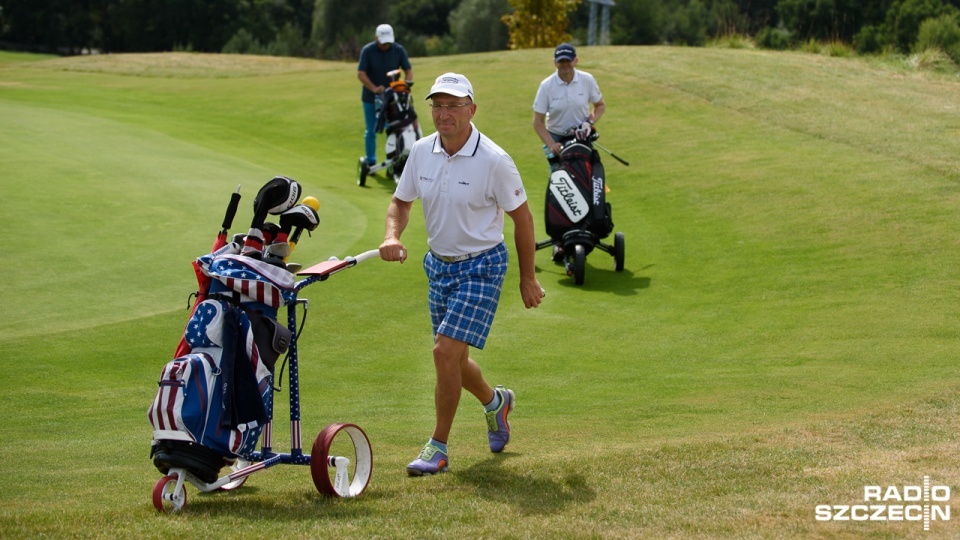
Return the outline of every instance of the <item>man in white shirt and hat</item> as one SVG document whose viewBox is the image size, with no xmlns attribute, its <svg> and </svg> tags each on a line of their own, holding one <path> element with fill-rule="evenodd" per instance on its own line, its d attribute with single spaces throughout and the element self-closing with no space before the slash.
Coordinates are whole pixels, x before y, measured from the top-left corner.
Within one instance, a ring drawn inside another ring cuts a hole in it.
<svg viewBox="0 0 960 540">
<path fill-rule="evenodd" d="M 472 120 L 477 110 L 472 85 L 463 74 L 445 73 L 437 78 L 429 94 L 436 133 L 418 140 L 413 147 L 386 214 L 385 237 L 379 251 L 383 260 L 404 262 L 409 252 L 400 239 L 408 223 L 413 200 L 420 199 L 425 220 L 428 250 L 422 262 L 428 279 L 428 298 L 434 337 L 432 355 L 436 373 L 435 397 L 436 421 L 433 434 L 417 458 L 405 468 L 410 476 L 432 475 L 449 470 L 449 436 L 463 388 L 484 405 L 490 451 L 499 454 L 510 440 L 510 425 L 506 418 L 515 405 L 515 393 L 501 386 L 490 387 L 468 348 L 483 349 L 498 305 L 509 257 L 503 234 L 504 213 L 513 220 L 516 255 L 519 265 L 521 298 L 526 308 L 537 308 L 546 294 L 535 276 L 535 244 L 534 225 L 521 178 L 512 158 L 490 139 L 478 131 Z"/>
</svg>

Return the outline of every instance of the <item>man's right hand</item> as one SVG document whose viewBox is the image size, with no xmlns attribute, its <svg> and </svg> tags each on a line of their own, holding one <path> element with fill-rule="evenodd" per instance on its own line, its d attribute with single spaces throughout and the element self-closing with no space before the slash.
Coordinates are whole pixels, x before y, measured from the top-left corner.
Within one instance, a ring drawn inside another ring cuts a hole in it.
<svg viewBox="0 0 960 540">
<path fill-rule="evenodd" d="M 385 261 L 398 261 L 402 264 L 406 259 L 407 251 L 399 240 L 399 239 L 392 238 L 386 240 L 380 245 L 379 250 L 381 259 Z"/>
</svg>

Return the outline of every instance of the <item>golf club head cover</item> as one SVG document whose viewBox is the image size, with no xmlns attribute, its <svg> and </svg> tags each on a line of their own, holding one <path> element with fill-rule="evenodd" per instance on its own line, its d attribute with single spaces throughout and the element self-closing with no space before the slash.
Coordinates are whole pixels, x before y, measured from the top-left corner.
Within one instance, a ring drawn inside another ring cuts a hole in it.
<svg viewBox="0 0 960 540">
<path fill-rule="evenodd" d="M 212 253 L 214 259 L 215 258 L 225 255 L 235 255 L 241 253 L 243 243 L 242 240 L 238 242 L 236 241 L 229 242 L 222 247 Z"/>
<path fill-rule="evenodd" d="M 286 241 L 291 230 L 295 227 L 302 230 L 313 231 L 319 226 L 319 217 L 317 211 L 305 204 L 298 204 L 280 215 L 280 232 L 277 241 Z"/>
<path fill-rule="evenodd" d="M 251 228 L 260 229 L 268 213 L 276 215 L 289 209 L 296 204 L 300 197 L 300 185 L 294 180 L 281 176 L 276 176 L 260 189 L 254 201 L 254 215 Z"/>
<path fill-rule="evenodd" d="M 264 222 L 260 230 L 263 235 L 263 240 L 265 245 L 268 245 L 276 241 L 277 237 L 281 232 L 281 226 L 274 223 L 268 222 Z"/>
<path fill-rule="evenodd" d="M 263 234 L 259 228 L 251 228 L 247 234 L 244 241 L 243 247 L 241 251 L 241 255 L 251 257 L 258 259 L 262 258 L 262 252 L 264 244 Z"/>
<path fill-rule="evenodd" d="M 575 138 L 581 142 L 585 142 L 589 140 L 590 135 L 592 131 L 592 126 L 587 122 L 583 122 L 575 131 Z"/>
</svg>

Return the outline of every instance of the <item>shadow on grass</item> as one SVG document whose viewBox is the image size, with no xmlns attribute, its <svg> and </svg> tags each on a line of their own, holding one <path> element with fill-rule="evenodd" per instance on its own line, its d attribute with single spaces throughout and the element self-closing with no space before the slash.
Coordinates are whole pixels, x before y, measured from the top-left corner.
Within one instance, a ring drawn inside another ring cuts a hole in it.
<svg viewBox="0 0 960 540">
<path fill-rule="evenodd" d="M 392 176 L 387 175 L 386 170 L 385 170 L 370 174 L 366 177 L 365 186 L 359 188 L 362 189 L 375 189 L 387 191 L 391 194 L 395 193 L 396 183 Z"/>
<path fill-rule="evenodd" d="M 622 296 L 635 296 L 642 290 L 647 289 L 651 286 L 651 278 L 646 276 L 640 276 L 628 269 L 618 272 L 612 269 L 592 267 L 588 262 L 584 275 L 584 284 L 576 285 L 573 277 L 558 280 L 558 285 L 568 288 L 589 291 L 605 292 Z M 562 266 L 558 265 L 559 272 L 563 272 Z"/>
<path fill-rule="evenodd" d="M 561 512 L 571 505 L 593 501 L 596 497 L 596 492 L 587 482 L 583 475 L 571 472 L 562 477 L 552 476 L 549 470 L 535 470 L 524 474 L 504 467 L 505 461 L 514 456 L 507 453 L 489 457 L 456 474 L 457 480 L 474 488 L 477 495 L 482 498 L 511 505 L 519 512 L 525 514 L 552 514 Z"/>
<path fill-rule="evenodd" d="M 255 486 L 245 486 L 237 490 L 227 492 L 219 491 L 204 493 L 188 488 L 187 502 L 183 510 L 184 515 L 199 515 L 213 517 L 228 516 L 232 519 L 247 521 L 256 521 L 265 520 L 283 522 L 293 522 L 318 519 L 323 520 L 328 519 L 341 520 L 348 519 L 357 520 L 378 510 L 369 503 L 374 499 L 395 496 L 391 494 L 371 497 L 369 492 L 363 494 L 363 499 L 325 497 L 317 493 L 308 480 L 305 489 L 294 492 L 278 490 L 262 489 Z"/>
</svg>

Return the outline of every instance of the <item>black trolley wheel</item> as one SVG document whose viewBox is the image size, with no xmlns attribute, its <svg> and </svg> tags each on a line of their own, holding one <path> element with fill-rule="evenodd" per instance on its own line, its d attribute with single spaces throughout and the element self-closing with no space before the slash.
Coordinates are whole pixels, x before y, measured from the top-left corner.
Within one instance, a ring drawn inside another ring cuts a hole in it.
<svg viewBox="0 0 960 540">
<path fill-rule="evenodd" d="M 586 252 L 584 246 L 581 244 L 575 244 L 573 258 L 573 274 L 575 285 L 581 285 L 584 283 L 584 279 L 586 260 Z"/>
<path fill-rule="evenodd" d="M 625 253 L 625 243 L 624 234 L 620 232 L 615 233 L 614 246 L 615 271 L 620 272 L 624 271 Z"/>
<path fill-rule="evenodd" d="M 366 178 L 369 172 L 369 166 L 366 161 L 365 157 L 360 157 L 358 167 L 358 181 L 357 179 L 358 186 L 362 187 L 366 185 Z"/>
</svg>

